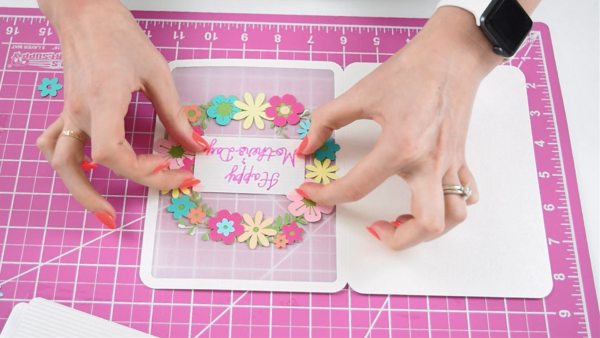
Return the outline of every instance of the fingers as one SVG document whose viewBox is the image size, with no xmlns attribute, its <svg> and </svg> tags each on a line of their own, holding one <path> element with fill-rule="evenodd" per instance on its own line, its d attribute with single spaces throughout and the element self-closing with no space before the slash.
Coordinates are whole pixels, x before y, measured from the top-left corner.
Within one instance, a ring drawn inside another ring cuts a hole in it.
<svg viewBox="0 0 600 338">
<path fill-rule="evenodd" d="M 59 118 L 47 128 L 41 136 L 37 139 L 36 144 L 48 162 L 52 164 L 52 160 L 58 138 L 63 129 L 64 122 L 62 116 L 59 116 Z"/>
<path fill-rule="evenodd" d="M 426 240 L 429 241 L 435 239 L 444 235 L 461 223 L 464 222 L 467 216 L 467 205 L 463 196 L 455 194 L 444 194 L 445 229 L 441 233 Z M 460 185 L 465 186 L 464 182 L 460 180 L 456 169 L 450 168 L 442 178 L 443 186 L 450 185 Z"/>
<path fill-rule="evenodd" d="M 112 229 L 116 228 L 115 223 L 116 213 L 114 209 L 92 186 L 80 165 L 84 157 L 83 149 L 84 143 L 72 137 L 57 137 L 56 146 L 54 152 L 50 161 L 52 166 L 63 181 L 73 196 L 83 207 L 96 215 L 96 216 L 103 224 Z M 64 130 L 70 130 L 81 133 L 80 129 L 68 123 L 64 124 Z"/>
<path fill-rule="evenodd" d="M 444 212 L 445 202 L 442 187 L 441 188 L 442 180 L 432 171 L 430 172 L 422 172 L 413 179 L 408 180 L 412 192 L 411 209 L 412 218 L 403 215 L 397 220 L 406 220 L 401 225 L 396 227 L 388 222 L 382 221 L 375 222 L 371 227 L 377 234 L 382 242 L 393 250 L 403 250 L 414 246 L 428 239 L 436 236 L 443 232 L 445 227 L 445 217 Z"/>
<path fill-rule="evenodd" d="M 92 157 L 94 161 L 111 169 L 118 175 L 144 185 L 162 190 L 169 190 L 179 187 L 185 180 L 187 183 L 186 187 L 195 185 L 200 182 L 187 180 L 193 177 L 192 173 L 186 170 L 155 170 L 158 168 L 164 167 L 165 161 L 160 155 L 146 154 L 137 155 L 125 138 L 124 131 L 124 120 L 119 118 L 113 119 L 103 119 L 102 123 L 93 123 L 96 116 L 107 116 L 101 112 L 93 114 L 92 121 L 92 138 L 94 141 L 92 145 Z"/>
<path fill-rule="evenodd" d="M 144 93 L 152 103 L 161 121 L 170 135 L 185 148 L 195 152 L 203 151 L 207 146 L 201 137 L 194 132 L 187 117 L 187 113 L 181 105 L 178 94 L 176 90 L 172 76 L 165 60 L 159 54 L 157 63 L 157 72 L 151 75 L 153 77 L 144 82 Z"/>
<path fill-rule="evenodd" d="M 319 107 L 313 111 L 311 119 L 311 125 L 308 133 L 305 139 L 306 145 L 300 148 L 302 154 L 306 155 L 314 153 L 320 147 L 331 137 L 333 131 L 345 126 L 358 119 L 362 118 L 362 112 L 356 95 L 352 95 L 350 90 L 339 97 L 328 103 Z"/>
<path fill-rule="evenodd" d="M 338 180 L 326 185 L 311 183 L 305 183 L 299 188 L 302 190 L 316 202 L 323 205 L 334 205 L 358 200 L 365 196 L 385 181 L 389 177 L 395 173 L 397 169 L 391 164 L 392 152 L 388 147 L 378 144 L 372 151 L 344 176 Z"/>
<path fill-rule="evenodd" d="M 463 186 L 465 186 L 468 184 L 471 190 L 471 195 L 466 201 L 467 205 L 471 205 L 476 204 L 479 200 L 479 194 L 477 184 L 475 178 L 466 164 L 462 164 L 464 165 L 459 169 L 458 174 L 459 179 Z"/>
</svg>

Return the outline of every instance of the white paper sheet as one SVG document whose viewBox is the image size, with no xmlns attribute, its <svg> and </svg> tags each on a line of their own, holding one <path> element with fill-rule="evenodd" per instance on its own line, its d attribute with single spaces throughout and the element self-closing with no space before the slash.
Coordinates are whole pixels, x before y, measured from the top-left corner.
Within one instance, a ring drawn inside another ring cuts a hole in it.
<svg viewBox="0 0 600 338">
<path fill-rule="evenodd" d="M 524 75 L 517 68 L 505 66 L 496 68 L 481 84 L 474 107 L 467 144 L 466 158 L 479 186 L 480 202 L 468 208 L 468 218 L 465 222 L 441 238 L 401 252 L 393 252 L 365 231 L 366 226 L 379 219 L 394 220 L 398 215 L 410 213 L 411 190 L 403 180 L 394 176 L 361 201 L 338 206 L 338 219 L 349 231 L 349 285 L 360 293 L 383 294 L 537 298 L 545 297 L 551 290 L 552 282 L 535 162 Z M 343 175 L 373 148 L 382 127 L 371 121 L 357 121 L 337 133 L 337 143 L 341 145 L 337 162 Z M 349 87 L 375 68 L 374 64 L 354 64 L 345 69 L 346 86 Z"/>
<path fill-rule="evenodd" d="M 292 192 L 304 182 L 304 160 L 296 158 L 296 150 L 301 141 L 290 139 L 222 137 L 211 138 L 207 137 L 207 141 L 211 146 L 209 152 L 196 154 L 194 176 L 202 181 L 199 191 L 206 192 L 240 193 L 274 195 L 285 195 Z"/>
</svg>

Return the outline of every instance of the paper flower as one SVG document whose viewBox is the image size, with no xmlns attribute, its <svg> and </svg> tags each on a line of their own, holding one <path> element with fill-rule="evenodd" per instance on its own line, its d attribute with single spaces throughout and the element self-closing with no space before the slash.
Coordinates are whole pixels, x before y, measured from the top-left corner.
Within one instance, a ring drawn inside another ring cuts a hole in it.
<svg viewBox="0 0 600 338">
<path fill-rule="evenodd" d="M 202 212 L 202 208 L 198 207 L 199 208 L 190 208 L 189 212 L 186 217 L 189 219 L 191 224 L 202 223 L 206 214 L 207 213 Z"/>
<path fill-rule="evenodd" d="M 212 240 L 217 241 L 222 240 L 226 244 L 230 244 L 235 241 L 235 237 L 240 235 L 244 232 L 244 228 L 241 224 L 242 217 L 237 213 L 230 214 L 228 210 L 220 210 L 215 217 L 211 217 L 208 222 L 208 227 L 212 229 L 209 233 L 209 236 Z"/>
<path fill-rule="evenodd" d="M 289 241 L 286 236 L 287 235 L 279 234 L 278 234 L 274 240 L 273 243 L 275 244 L 276 248 L 285 248 L 289 242 Z"/>
<path fill-rule="evenodd" d="M 273 236 L 277 234 L 276 230 L 270 228 L 266 228 L 274 222 L 272 218 L 265 219 L 263 222 L 263 215 L 262 211 L 257 211 L 253 220 L 250 215 L 246 214 L 243 215 L 243 218 L 246 223 L 244 226 L 244 234 L 238 237 L 238 242 L 243 242 L 249 239 L 249 243 L 248 244 L 250 249 L 255 249 L 258 243 L 265 247 L 269 246 L 270 242 L 265 236 Z"/>
<path fill-rule="evenodd" d="M 42 82 L 43 83 L 38 86 L 38 90 L 40 90 L 41 97 L 45 97 L 49 95 L 53 97 L 57 95 L 57 91 L 63 88 L 63 86 L 62 85 L 58 83 L 59 79 L 55 77 L 52 79 L 44 78 L 43 77 Z"/>
<path fill-rule="evenodd" d="M 319 161 L 323 161 L 326 157 L 327 158 L 331 160 L 335 160 L 336 159 L 336 155 L 335 153 L 340 150 L 340 146 L 336 144 L 333 143 L 333 138 L 329 138 L 316 152 L 316 157 Z"/>
<path fill-rule="evenodd" d="M 315 166 L 311 165 L 306 165 L 306 167 L 310 172 L 306 174 L 305 178 L 314 178 L 314 183 L 320 183 L 329 184 L 330 180 L 336 180 L 340 178 L 334 173 L 340 168 L 337 166 L 330 166 L 332 160 L 326 159 L 322 162 L 315 158 L 314 161 Z"/>
<path fill-rule="evenodd" d="M 269 118 L 273 118 L 273 122 L 275 126 L 282 127 L 288 123 L 292 125 L 297 124 L 300 120 L 299 114 L 301 114 L 304 110 L 302 103 L 297 102 L 294 96 L 290 94 L 286 94 L 281 98 L 278 96 L 274 96 L 269 99 L 270 107 L 266 108 L 265 113 Z"/>
<path fill-rule="evenodd" d="M 194 173 L 194 169 L 195 159 L 193 158 L 184 158 L 183 162 L 183 166 L 180 168 L 183 169 L 190 171 L 188 172 Z"/>
<path fill-rule="evenodd" d="M 158 139 L 154 145 L 154 149 L 162 156 L 165 161 L 171 161 L 169 169 L 177 169 L 181 168 L 184 164 L 184 158 L 193 158 L 194 154 L 189 152 L 174 140 L 170 138 L 168 134 L 166 139 Z"/>
<path fill-rule="evenodd" d="M 200 125 L 196 125 L 198 126 L 192 126 L 192 129 L 201 136 L 202 136 L 204 135 L 204 131 Z"/>
<path fill-rule="evenodd" d="M 191 208 L 195 206 L 195 204 L 189 200 L 189 196 L 184 195 L 180 198 L 172 198 L 172 204 L 166 209 L 173 213 L 175 219 L 178 219 L 189 214 Z"/>
<path fill-rule="evenodd" d="M 292 203 L 288 207 L 288 211 L 294 216 L 299 216 L 303 215 L 306 221 L 311 222 L 316 222 L 320 220 L 322 216 L 322 213 L 328 214 L 333 211 L 334 206 L 327 206 L 319 205 L 315 202 L 311 200 L 305 198 L 295 193 L 286 196 Z M 312 182 L 312 180 L 307 180 L 308 182 Z"/>
<path fill-rule="evenodd" d="M 237 101 L 233 104 L 242 111 L 236 114 L 232 117 L 236 120 L 240 120 L 245 119 L 243 126 L 244 129 L 249 129 L 253 122 L 258 129 L 264 129 L 264 123 L 263 119 L 272 120 L 272 118 L 267 117 L 265 113 L 266 108 L 270 107 L 269 103 L 263 103 L 265 99 L 265 94 L 263 93 L 258 94 L 255 101 L 250 93 L 245 93 L 244 96 L 246 103 L 239 101 Z"/>
<path fill-rule="evenodd" d="M 183 108 L 186 114 L 189 121 L 190 122 L 195 122 L 199 119 L 206 118 L 206 116 L 204 112 L 196 105 L 189 105 L 191 106 L 186 106 Z"/>
<path fill-rule="evenodd" d="M 309 120 L 305 120 L 301 122 L 300 121 L 299 127 L 300 125 L 300 129 L 297 129 L 297 133 L 300 135 L 300 139 L 304 139 L 306 136 L 309 130 L 311 123 L 311 121 Z"/>
<path fill-rule="evenodd" d="M 304 229 L 297 226 L 298 225 L 294 222 L 293 222 L 288 225 L 286 225 L 282 226 L 282 231 L 285 236 L 287 239 L 289 244 L 291 244 L 295 242 L 300 242 L 302 239 L 301 235 L 304 231 Z"/>
<path fill-rule="evenodd" d="M 170 192 L 173 198 L 179 198 L 180 195 L 190 195 L 190 191 L 188 187 L 183 187 L 185 188 L 176 188 L 172 190 L 161 190 L 161 194 L 166 194 Z"/>
<path fill-rule="evenodd" d="M 215 119 L 217 124 L 224 126 L 228 124 L 235 115 L 237 113 L 241 110 L 233 105 L 237 99 L 235 96 L 230 96 L 226 98 L 222 95 L 217 95 L 212 100 L 212 105 L 207 110 L 207 115 L 210 117 Z"/>
</svg>

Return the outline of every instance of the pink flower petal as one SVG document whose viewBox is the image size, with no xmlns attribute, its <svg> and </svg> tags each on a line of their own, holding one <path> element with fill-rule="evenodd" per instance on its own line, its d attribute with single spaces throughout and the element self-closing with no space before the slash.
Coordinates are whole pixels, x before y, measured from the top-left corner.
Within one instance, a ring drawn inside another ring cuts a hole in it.
<svg viewBox="0 0 600 338">
<path fill-rule="evenodd" d="M 288 211 L 294 216 L 299 216 L 305 213 L 306 209 L 307 209 L 305 205 L 302 201 L 297 201 L 293 203 L 291 203 L 288 207 Z"/>
<path fill-rule="evenodd" d="M 168 153 L 171 147 L 177 145 L 174 141 L 166 139 L 160 139 L 156 141 L 154 145 L 154 149 L 158 152 L 162 154 L 164 153 Z"/>
<path fill-rule="evenodd" d="M 330 214 L 333 211 L 334 207 L 335 206 L 328 206 L 320 205 L 316 205 L 316 207 L 318 211 L 326 214 Z"/>
<path fill-rule="evenodd" d="M 277 110 L 273 107 L 267 107 L 265 111 L 266 116 L 270 118 L 273 118 L 277 116 Z"/>
<path fill-rule="evenodd" d="M 293 125 L 297 124 L 300 120 L 300 116 L 294 113 L 290 113 L 287 118 L 287 122 L 292 125 Z"/>
<path fill-rule="evenodd" d="M 281 98 L 278 96 L 274 96 L 269 99 L 269 103 L 270 103 L 272 107 L 278 107 L 282 102 Z"/>
<path fill-rule="evenodd" d="M 282 99 L 283 101 L 286 105 L 292 105 L 296 100 L 294 96 L 290 94 L 285 94 Z"/>
<path fill-rule="evenodd" d="M 234 243 L 235 237 L 231 232 L 228 236 L 223 236 L 223 240 L 222 238 L 223 243 L 228 244 Z M 212 234 L 212 231 L 211 232 Z"/>
<path fill-rule="evenodd" d="M 292 104 L 291 107 L 292 112 L 299 114 L 303 112 L 304 111 L 304 107 L 302 103 L 298 102 L 296 102 Z"/>
<path fill-rule="evenodd" d="M 219 233 L 218 234 L 217 229 L 213 229 L 209 234 L 210 239 L 214 241 L 218 241 L 223 237 L 222 234 Z"/>
<path fill-rule="evenodd" d="M 283 116 L 275 116 L 273 122 L 275 125 L 281 127 L 286 125 L 287 121 Z"/>
<path fill-rule="evenodd" d="M 312 223 L 315 222 L 319 221 L 321 218 L 321 212 L 314 207 L 309 207 L 311 208 L 306 208 L 304 215 L 305 220 Z"/>
<path fill-rule="evenodd" d="M 286 195 L 287 198 L 292 201 L 302 201 L 303 199 L 303 197 L 297 194 L 290 194 Z"/>
</svg>

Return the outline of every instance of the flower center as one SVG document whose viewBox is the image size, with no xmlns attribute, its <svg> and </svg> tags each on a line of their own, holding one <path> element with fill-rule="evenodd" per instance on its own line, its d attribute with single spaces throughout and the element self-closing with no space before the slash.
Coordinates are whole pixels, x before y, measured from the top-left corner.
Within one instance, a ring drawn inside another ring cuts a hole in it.
<svg viewBox="0 0 600 338">
<path fill-rule="evenodd" d="M 309 207 L 313 207 L 317 205 L 316 204 L 314 201 L 304 198 L 303 199 L 302 201 L 304 204 L 305 205 Z"/>
<path fill-rule="evenodd" d="M 196 114 L 197 113 L 193 110 L 189 110 L 188 112 L 188 116 L 190 117 L 194 117 Z"/>
<path fill-rule="evenodd" d="M 184 210 L 185 208 L 186 207 L 182 204 L 181 204 L 178 206 L 179 210 Z"/>
<path fill-rule="evenodd" d="M 294 231 L 291 231 L 289 232 L 290 236 L 294 236 Z"/>
<path fill-rule="evenodd" d="M 327 149 L 329 148 L 325 145 L 323 145 L 320 149 L 320 150 L 325 151 L 329 150 Z"/>
<path fill-rule="evenodd" d="M 168 151 L 169 155 L 173 158 L 182 158 L 185 152 L 185 151 L 181 145 L 175 145 L 177 146 L 172 146 L 170 150 Z"/>
<path fill-rule="evenodd" d="M 53 87 L 52 83 L 51 85 L 50 83 L 47 87 L 47 89 L 51 90 Z"/>
<path fill-rule="evenodd" d="M 260 229 L 258 227 L 254 227 L 253 230 L 254 233 L 258 233 Z"/>
<path fill-rule="evenodd" d="M 291 113 L 291 111 L 289 107 L 290 106 L 284 105 L 282 107 L 281 105 L 279 112 L 284 116 L 286 116 Z"/>
<path fill-rule="evenodd" d="M 218 104 L 218 105 L 216 109 L 218 115 L 225 117 L 231 115 L 231 114 L 233 111 L 232 105 L 226 102 L 225 102 Z"/>
</svg>

